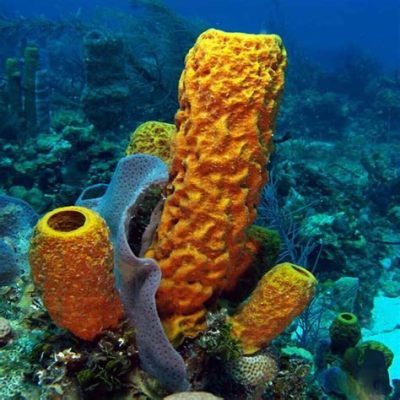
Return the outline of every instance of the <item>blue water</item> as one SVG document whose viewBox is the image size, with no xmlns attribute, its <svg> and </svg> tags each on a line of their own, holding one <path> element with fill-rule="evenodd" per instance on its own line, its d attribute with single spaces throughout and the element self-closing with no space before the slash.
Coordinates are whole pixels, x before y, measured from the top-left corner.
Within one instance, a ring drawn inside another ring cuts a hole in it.
<svg viewBox="0 0 400 400">
<path fill-rule="evenodd" d="M 196 1 L 168 0 L 164 2 L 178 13 L 190 19 L 203 19 L 208 24 L 213 27 L 230 31 L 241 31 L 255 33 L 262 31 L 274 31 L 293 40 L 306 49 L 313 59 L 327 65 L 334 62 L 334 53 L 341 51 L 344 47 L 355 46 L 376 58 L 387 68 L 396 68 L 400 67 L 400 3 L 396 0 L 371 1 L 367 0 L 307 0 L 303 1 L 283 0 L 216 0 Z M 50 2 L 46 0 L 1 0 L 0 11 L 6 14 L 26 16 L 43 15 L 55 18 L 65 17 L 66 15 L 79 13 L 83 16 L 91 14 L 98 7 L 110 7 L 110 1 L 106 0 L 59 0 Z M 112 7 L 129 10 L 128 2 L 123 0 L 112 1 Z"/>
</svg>

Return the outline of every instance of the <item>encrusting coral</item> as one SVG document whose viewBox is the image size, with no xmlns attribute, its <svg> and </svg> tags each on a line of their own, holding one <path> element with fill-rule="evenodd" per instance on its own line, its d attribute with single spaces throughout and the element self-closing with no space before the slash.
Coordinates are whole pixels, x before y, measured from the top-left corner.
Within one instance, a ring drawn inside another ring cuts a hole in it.
<svg viewBox="0 0 400 400">
<path fill-rule="evenodd" d="M 180 108 L 176 116 L 177 132 L 174 139 L 169 182 L 167 186 L 167 198 L 156 238 L 146 255 L 159 262 L 163 277 L 157 296 L 158 310 L 169 338 L 173 340 L 186 336 L 193 337 L 205 329 L 204 318 L 206 310 L 204 304 L 217 297 L 224 290 L 233 290 L 238 279 L 251 263 L 253 250 L 245 230 L 254 222 L 260 191 L 266 181 L 266 164 L 272 148 L 272 136 L 280 95 L 283 88 L 286 53 L 280 38 L 275 35 L 255 35 L 223 32 L 211 29 L 200 35 L 194 47 L 189 51 L 179 85 L 179 96 Z"/>
<path fill-rule="evenodd" d="M 138 126 L 131 136 L 131 138 L 126 150 L 126 154 L 127 156 L 138 153 L 148 154 L 159 157 L 163 161 L 168 164 L 170 162 L 171 152 L 171 145 L 173 136 L 176 132 L 176 125 L 163 122 L 153 121 L 148 121 Z"/>
<path fill-rule="evenodd" d="M 244 353 L 248 355 L 252 354 L 266 346 L 269 342 L 283 331 L 295 317 L 299 315 L 305 308 L 314 295 L 317 280 L 307 269 L 288 263 L 284 263 L 276 266 L 263 276 L 251 296 L 230 319 L 232 326 L 232 335 L 240 340 Z"/>
<path fill-rule="evenodd" d="M 45 305 L 50 315 L 57 325 L 67 329 L 82 339 L 92 340 L 105 329 L 116 327 L 122 315 L 122 306 L 117 292 L 114 286 L 113 263 L 113 252 L 108 229 L 103 219 L 94 212 L 86 208 L 70 206 L 56 209 L 48 213 L 40 219 L 34 230 L 29 255 L 33 279 L 36 286 L 42 294 Z"/>
<path fill-rule="evenodd" d="M 267 354 L 259 354 L 255 356 L 244 356 L 232 362 L 228 363 L 227 367 L 230 375 L 233 379 L 243 385 L 256 386 L 273 380 L 278 372 L 278 368 L 277 363 L 274 358 Z"/>
</svg>

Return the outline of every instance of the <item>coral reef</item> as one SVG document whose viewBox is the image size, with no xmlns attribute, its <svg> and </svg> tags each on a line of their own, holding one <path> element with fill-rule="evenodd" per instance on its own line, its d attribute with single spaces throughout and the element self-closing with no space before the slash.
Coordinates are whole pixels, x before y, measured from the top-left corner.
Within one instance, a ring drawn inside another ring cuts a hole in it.
<svg viewBox="0 0 400 400">
<path fill-rule="evenodd" d="M 172 397 L 191 398 L 217 396 L 232 400 L 263 399 L 398 398 L 400 362 L 398 351 L 400 329 L 396 317 L 399 313 L 400 242 L 399 75 L 380 70 L 374 60 L 352 48 L 326 70 L 308 59 L 288 41 L 291 57 L 276 129 L 272 135 L 286 56 L 277 36 L 225 34 L 213 30 L 205 32 L 188 56 L 179 87 L 177 126 L 157 121 L 172 121 L 178 105 L 175 94 L 184 56 L 202 27 L 177 16 L 159 0 L 133 0 L 130 12 L 104 8 L 90 16 L 53 20 L 44 16 L 29 18 L 0 17 L 0 107 L 0 191 L 28 202 L 39 213 L 72 203 L 86 186 L 77 203 L 99 212 L 110 226 L 114 251 L 108 254 L 108 277 L 115 275 L 127 320 L 87 342 L 54 325 L 30 279 L 27 260 L 29 238 L 38 216 L 26 203 L 0 195 L 0 398 L 100 398 L 163 399 L 170 391 L 194 389 Z M 303 266 L 318 277 L 319 284 L 313 301 L 295 320 L 286 306 L 299 299 L 286 277 L 279 288 L 281 296 L 260 300 L 273 283 L 274 264 L 283 262 Z M 356 315 L 362 331 L 362 342 L 358 325 L 344 331 L 343 315 Z M 63 253 L 67 262 L 63 274 L 80 261 L 74 252 Z M 158 307 L 172 343 L 167 339 L 157 312 Z M 122 158 L 126 147 L 136 155 Z M 268 168 L 270 184 L 262 191 Z M 127 136 L 137 126 L 129 144 Z M 68 287 L 60 277 L 60 288 Z"/>
<path fill-rule="evenodd" d="M 365 341 L 358 343 L 361 338 L 360 330 L 356 316 L 349 313 L 341 313 L 332 323 L 330 331 L 331 339 L 321 339 L 316 348 L 315 355 L 316 375 L 323 391 L 329 395 L 342 396 L 347 399 L 354 398 L 364 400 L 375 398 L 385 398 L 391 391 L 388 369 L 392 364 L 394 355 L 390 349 L 382 343 L 375 341 Z"/>
<path fill-rule="evenodd" d="M 175 117 L 178 131 L 174 139 L 170 178 L 167 188 L 167 197 L 156 238 L 146 255 L 159 261 L 163 276 L 160 288 L 157 293 L 157 306 L 169 338 L 173 340 L 183 336 L 195 336 L 204 329 L 205 302 L 217 296 L 223 289 L 233 289 L 240 275 L 247 269 L 252 259 L 251 254 L 247 251 L 248 241 L 246 230 L 254 220 L 260 190 L 266 179 L 265 167 L 272 144 L 271 137 L 280 94 L 283 86 L 283 72 L 286 61 L 286 53 L 278 36 L 231 34 L 209 29 L 201 35 L 187 57 L 179 88 L 180 109 Z M 260 70 L 253 61 L 257 58 L 264 67 Z"/>
<path fill-rule="evenodd" d="M 5 71 L 7 88 L 7 94 L 8 102 L 10 106 L 12 112 L 19 117 L 22 118 L 23 113 L 22 104 L 22 95 L 21 78 L 21 74 L 18 68 L 18 60 L 15 58 L 8 58 L 6 61 Z"/>
<path fill-rule="evenodd" d="M 36 112 L 36 125 L 39 132 L 43 132 L 48 133 L 51 121 L 50 114 L 50 97 L 48 83 L 48 74 L 46 70 L 40 70 L 36 72 L 35 83 L 35 90 Z"/>
<path fill-rule="evenodd" d="M 36 74 L 40 67 L 39 62 L 39 48 L 31 46 L 25 48 L 24 53 L 24 64 L 23 79 L 24 101 L 24 111 L 25 123 L 28 130 L 35 131 L 37 126 L 36 101 L 35 91 L 36 87 Z"/>
<path fill-rule="evenodd" d="M 42 294 L 45 306 L 56 324 L 69 330 L 77 336 L 85 340 L 92 340 L 101 333 L 104 329 L 116 327 L 122 315 L 122 307 L 117 293 L 114 286 L 112 245 L 109 240 L 109 234 L 105 223 L 96 213 L 88 209 L 70 206 L 53 210 L 40 219 L 35 228 L 31 243 L 29 258 L 35 285 Z"/>
<path fill-rule="evenodd" d="M 0 234 L 1 238 L 0 243 L 0 286 L 11 284 L 20 273 L 28 271 L 28 261 L 27 256 L 29 245 L 29 240 L 32 230 L 38 219 L 36 212 L 31 208 L 29 204 L 22 200 L 8 196 L 0 195 Z"/>
<path fill-rule="evenodd" d="M 0 348 L 8 344 L 8 343 L 11 339 L 12 335 L 12 329 L 8 320 L 2 317 L 0 317 Z"/>
<path fill-rule="evenodd" d="M 3 240 L 0 240 L 0 286 L 5 286 L 10 284 L 14 282 L 19 273 L 19 266 L 17 260 L 17 256 L 12 246 Z"/>
<path fill-rule="evenodd" d="M 85 67 L 86 84 L 82 96 L 82 102 L 84 111 L 88 119 L 98 130 L 103 131 L 111 130 L 119 126 L 123 120 L 129 94 L 126 84 L 125 64 L 123 57 L 123 42 L 121 38 L 98 30 L 94 30 L 86 35 L 84 40 L 84 44 L 86 52 Z"/>
<path fill-rule="evenodd" d="M 264 384 L 269 381 L 273 381 L 277 374 L 278 368 L 276 361 L 271 356 L 263 354 L 252 356 L 244 356 L 232 362 L 228 363 L 227 367 L 230 375 L 233 379 L 243 385 L 256 386 Z"/>
<path fill-rule="evenodd" d="M 175 394 L 165 397 L 164 400 L 222 400 L 222 398 L 220 397 L 215 396 L 210 393 L 202 392 L 195 392 L 191 391 L 193 392 L 188 392 Z"/>
</svg>

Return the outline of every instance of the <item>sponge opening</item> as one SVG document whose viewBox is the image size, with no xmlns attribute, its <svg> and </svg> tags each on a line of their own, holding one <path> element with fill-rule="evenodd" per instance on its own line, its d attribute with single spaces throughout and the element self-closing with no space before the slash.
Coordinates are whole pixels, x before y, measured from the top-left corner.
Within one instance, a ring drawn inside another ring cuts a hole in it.
<svg viewBox="0 0 400 400">
<path fill-rule="evenodd" d="M 76 230 L 85 225 L 86 219 L 85 215 L 78 211 L 74 211 L 70 210 L 71 211 L 62 211 L 51 216 L 47 222 L 49 227 L 56 231 L 61 232 L 71 232 Z"/>
</svg>

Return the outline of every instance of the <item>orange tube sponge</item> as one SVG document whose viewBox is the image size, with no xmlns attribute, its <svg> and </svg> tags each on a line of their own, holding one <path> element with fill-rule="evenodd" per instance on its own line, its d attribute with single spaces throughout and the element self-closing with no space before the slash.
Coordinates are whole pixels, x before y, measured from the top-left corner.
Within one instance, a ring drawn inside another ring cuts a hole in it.
<svg viewBox="0 0 400 400">
<path fill-rule="evenodd" d="M 148 154 L 159 157 L 163 161 L 169 164 L 171 155 L 171 144 L 173 135 L 176 133 L 176 128 L 174 124 L 155 121 L 150 121 L 140 124 L 132 134 L 130 141 L 126 150 L 126 156 L 138 153 Z"/>
<path fill-rule="evenodd" d="M 248 300 L 242 305 L 234 316 L 229 319 L 232 324 L 232 335 L 240 341 L 245 354 L 252 354 L 266 346 L 269 342 L 282 332 L 290 323 L 296 317 L 305 309 L 314 295 L 317 282 L 315 278 L 308 270 L 290 263 L 283 263 L 276 266 L 263 276 L 256 288 Z"/>
<path fill-rule="evenodd" d="M 56 209 L 46 214 L 36 225 L 30 244 L 29 258 L 31 266 L 34 283 L 42 294 L 44 303 L 50 315 L 57 325 L 67 329 L 80 338 L 87 340 L 92 340 L 105 329 L 116 327 L 122 315 L 122 308 L 118 294 L 114 286 L 113 263 L 113 253 L 107 226 L 100 216 L 87 208 L 71 206 Z"/>
<path fill-rule="evenodd" d="M 146 255 L 158 261 L 162 271 L 162 281 L 157 296 L 158 309 L 169 337 L 173 340 L 180 335 L 194 336 L 204 328 L 205 303 L 214 299 L 226 288 L 231 289 L 251 262 L 253 250 L 246 235 L 246 229 L 255 219 L 260 190 L 266 182 L 265 166 L 272 148 L 272 134 L 280 96 L 284 81 L 283 73 L 286 63 L 286 54 L 280 38 L 275 35 L 256 35 L 224 32 L 211 29 L 200 35 L 194 47 L 189 51 L 179 85 L 179 96 L 180 108 L 176 116 L 177 132 L 174 138 L 172 160 L 166 201 L 156 238 Z"/>
</svg>

